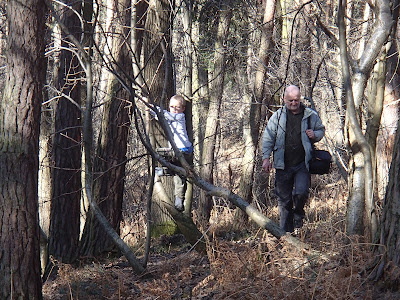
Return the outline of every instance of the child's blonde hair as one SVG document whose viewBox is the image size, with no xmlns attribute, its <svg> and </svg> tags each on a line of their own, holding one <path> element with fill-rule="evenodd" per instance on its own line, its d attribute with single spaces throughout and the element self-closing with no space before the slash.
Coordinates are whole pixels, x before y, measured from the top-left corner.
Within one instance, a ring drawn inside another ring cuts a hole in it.
<svg viewBox="0 0 400 300">
<path fill-rule="evenodd" d="M 180 102 L 184 108 L 186 106 L 186 102 L 184 98 L 182 97 L 184 96 L 179 95 L 175 95 L 171 97 L 170 101 L 172 100 L 176 100 L 180 101 Z"/>
</svg>

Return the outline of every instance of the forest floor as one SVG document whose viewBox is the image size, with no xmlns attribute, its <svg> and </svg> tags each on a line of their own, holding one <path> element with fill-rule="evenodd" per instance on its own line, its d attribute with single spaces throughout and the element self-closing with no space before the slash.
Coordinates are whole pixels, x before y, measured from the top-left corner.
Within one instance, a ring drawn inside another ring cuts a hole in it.
<svg viewBox="0 0 400 300">
<path fill-rule="evenodd" d="M 124 257 L 105 258 L 97 260 L 91 259 L 81 260 L 79 266 L 60 265 L 57 276 L 46 281 L 43 287 L 44 299 L 209 299 L 380 299 L 400 299 L 400 293 L 398 285 L 398 273 L 396 278 L 385 278 L 377 282 L 367 279 L 374 269 L 367 268 L 375 258 L 372 245 L 364 242 L 361 237 L 348 238 L 344 232 L 345 221 L 344 216 L 346 197 L 345 188 L 336 184 L 324 183 L 313 187 L 316 192 L 312 192 L 307 208 L 307 220 L 297 237 L 317 250 L 326 254 L 330 259 L 324 261 L 319 257 L 311 257 L 305 252 L 300 252 L 250 223 L 247 230 L 240 233 L 232 233 L 224 222 L 216 222 L 210 231 L 207 255 L 201 255 L 190 248 L 181 235 L 155 239 L 152 244 L 152 249 L 145 274 L 136 275 Z M 265 210 L 268 216 L 277 220 L 277 206 Z"/>
</svg>

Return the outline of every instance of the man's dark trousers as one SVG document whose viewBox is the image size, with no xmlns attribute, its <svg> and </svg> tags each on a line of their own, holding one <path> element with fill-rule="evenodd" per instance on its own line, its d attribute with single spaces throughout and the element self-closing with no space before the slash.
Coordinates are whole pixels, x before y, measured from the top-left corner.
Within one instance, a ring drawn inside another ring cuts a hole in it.
<svg viewBox="0 0 400 300">
<path fill-rule="evenodd" d="M 280 227 L 287 232 L 293 232 L 295 227 L 297 228 L 301 227 L 305 214 L 304 207 L 308 196 L 308 192 L 310 185 L 310 175 L 306 167 L 304 162 L 292 167 L 288 167 L 283 170 L 277 169 L 275 177 L 275 193 L 278 198 L 279 213 L 280 221 Z"/>
</svg>

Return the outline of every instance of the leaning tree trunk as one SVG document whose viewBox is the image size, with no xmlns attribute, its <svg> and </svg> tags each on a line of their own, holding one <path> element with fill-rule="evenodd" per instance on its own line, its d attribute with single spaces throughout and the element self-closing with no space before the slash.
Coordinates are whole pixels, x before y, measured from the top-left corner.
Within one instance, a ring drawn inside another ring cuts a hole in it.
<svg viewBox="0 0 400 300">
<path fill-rule="evenodd" d="M 131 107 L 130 97 L 128 93 L 114 75 L 110 73 L 108 81 L 106 103 L 104 108 L 97 148 L 97 152 L 94 161 L 94 180 L 93 195 L 96 202 L 113 229 L 119 234 L 122 214 L 122 203 L 124 191 L 126 156 L 130 123 Z M 115 2 L 116 6 L 111 8 L 114 13 L 111 31 L 115 34 L 111 39 L 111 52 L 115 62 L 111 62 L 125 82 L 129 82 L 133 72 L 129 50 L 129 44 L 130 10 L 130 0 Z M 82 238 L 82 254 L 87 255 L 97 255 L 114 250 L 116 246 L 112 238 L 107 235 L 104 228 L 100 224 L 90 208 Z"/>
<path fill-rule="evenodd" d="M 82 76 L 80 64 L 75 54 L 69 50 L 60 50 L 59 65 L 56 76 L 58 96 L 55 106 L 55 113 L 53 147 L 52 159 L 53 163 L 51 199 L 50 229 L 49 233 L 48 254 L 58 261 L 68 263 L 72 262 L 77 258 L 80 229 L 80 215 L 81 181 L 80 175 L 81 159 L 81 112 L 79 107 L 81 102 L 81 90 L 80 77 Z M 82 32 L 79 18 L 72 9 L 66 9 L 61 17 L 61 21 L 78 40 Z M 65 40 L 67 33 L 60 34 L 61 41 L 60 46 L 66 49 L 70 44 Z M 80 11 L 81 3 L 66 1 L 73 9 Z"/>
<path fill-rule="evenodd" d="M 45 24 L 45 2 L 38 0 L 27 0 L 22 2 L 18 1 L 7 1 L 8 36 L 6 58 L 8 70 L 4 92 L 0 104 L 0 233 L 0 299 L 42 299 L 39 235 L 40 236 L 38 213 L 38 168 L 40 111 L 43 94 L 42 90 L 45 80 L 44 40 Z"/>
<path fill-rule="evenodd" d="M 213 182 L 213 173 L 214 153 L 219 122 L 220 107 L 221 107 L 224 83 L 226 62 L 226 52 L 225 45 L 228 38 L 229 28 L 232 15 L 232 10 L 227 2 L 220 11 L 218 30 L 215 44 L 214 65 L 214 69 L 212 73 L 210 87 L 210 103 L 208 111 L 202 154 L 202 158 L 200 172 L 201 177 L 212 184 Z M 199 223 L 205 228 L 208 224 L 212 208 L 212 196 L 211 196 L 202 190 L 200 194 L 198 210 L 197 209 Z"/>
</svg>

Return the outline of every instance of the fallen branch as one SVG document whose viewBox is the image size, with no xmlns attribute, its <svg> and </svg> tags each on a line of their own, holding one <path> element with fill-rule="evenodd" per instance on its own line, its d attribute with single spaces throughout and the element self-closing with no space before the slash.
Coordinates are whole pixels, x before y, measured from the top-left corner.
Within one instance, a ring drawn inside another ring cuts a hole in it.
<svg viewBox="0 0 400 300">
<path fill-rule="evenodd" d="M 301 241 L 289 233 L 287 233 L 274 222 L 263 214 L 257 209 L 237 195 L 233 193 L 228 189 L 216 186 L 207 182 L 196 174 L 192 173 L 188 177 L 194 184 L 207 191 L 211 195 L 221 197 L 231 202 L 247 214 L 251 220 L 252 220 L 261 227 L 265 229 L 277 238 L 283 240 L 300 251 L 312 257 L 319 257 L 324 260 L 328 261 L 328 256 L 320 251 L 313 250 L 311 246 Z"/>
</svg>

